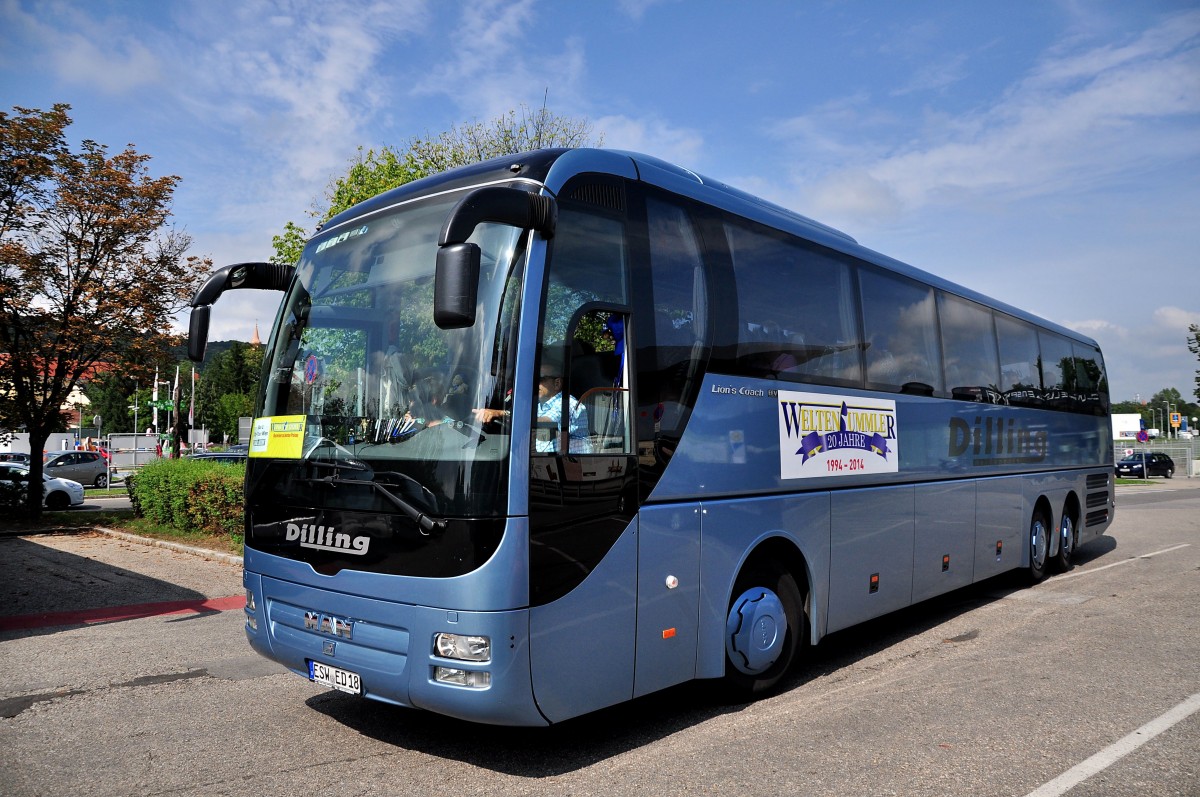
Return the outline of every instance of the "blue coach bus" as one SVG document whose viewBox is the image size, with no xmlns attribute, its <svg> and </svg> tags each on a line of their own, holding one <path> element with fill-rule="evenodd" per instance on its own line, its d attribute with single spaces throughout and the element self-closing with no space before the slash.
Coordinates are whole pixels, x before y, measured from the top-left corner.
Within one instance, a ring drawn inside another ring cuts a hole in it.
<svg viewBox="0 0 1200 797">
<path fill-rule="evenodd" d="M 844 234 L 682 168 L 637 153 L 576 149 L 539 151 L 483 162 L 401 186 L 337 215 L 310 240 L 296 267 L 246 262 L 216 272 L 193 299 L 190 356 L 202 359 L 211 305 L 226 289 L 257 288 L 284 292 L 267 345 L 246 478 L 246 631 L 252 648 L 318 684 L 376 700 L 488 723 L 535 726 L 554 723 L 693 679 L 722 679 L 747 695 L 769 690 L 826 634 L 1009 570 L 1024 569 L 1034 580 L 1070 566 L 1074 549 L 1104 533 L 1114 514 L 1107 385 L 1101 353 L 1093 340 L 866 249 Z"/>
</svg>

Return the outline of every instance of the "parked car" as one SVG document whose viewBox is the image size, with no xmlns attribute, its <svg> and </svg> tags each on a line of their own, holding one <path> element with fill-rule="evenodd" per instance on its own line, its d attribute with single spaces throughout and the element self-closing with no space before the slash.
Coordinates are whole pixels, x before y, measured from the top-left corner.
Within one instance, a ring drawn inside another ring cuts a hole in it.
<svg viewBox="0 0 1200 797">
<path fill-rule="evenodd" d="M 45 471 L 53 477 L 70 479 L 81 483 L 103 488 L 108 485 L 108 467 L 106 459 L 99 453 L 94 451 L 62 451 L 47 454 L 44 464 Z"/>
<path fill-rule="evenodd" d="M 30 460 L 30 456 L 28 453 L 16 452 L 2 452 L 0 455 L 0 462 L 10 462 L 23 464 L 27 464 Z"/>
<path fill-rule="evenodd" d="M 82 484 L 71 480 L 53 477 L 43 472 L 43 502 L 46 508 L 55 511 L 65 510 L 72 506 L 76 506 L 84 503 L 84 488 Z M 0 462 L 0 503 L 8 505 L 16 505 L 24 503 L 31 472 L 24 464 L 9 462 Z"/>
<path fill-rule="evenodd" d="M 1118 462 L 1115 469 L 1117 476 L 1131 478 L 1148 478 L 1154 476 L 1163 476 L 1168 479 L 1173 477 L 1175 465 L 1171 457 L 1164 453 L 1154 452 L 1138 453 L 1127 456 Z"/>
<path fill-rule="evenodd" d="M 227 451 L 225 452 L 210 452 L 191 454 L 186 458 L 226 463 L 245 463 L 248 457 L 246 452 L 239 452 Z"/>
</svg>

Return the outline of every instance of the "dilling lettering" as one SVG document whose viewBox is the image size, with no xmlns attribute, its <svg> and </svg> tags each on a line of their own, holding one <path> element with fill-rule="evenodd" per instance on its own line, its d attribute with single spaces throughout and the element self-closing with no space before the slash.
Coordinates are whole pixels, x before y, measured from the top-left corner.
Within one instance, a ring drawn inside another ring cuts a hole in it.
<svg viewBox="0 0 1200 797">
<path fill-rule="evenodd" d="M 1004 464 L 1043 461 L 1048 451 L 1048 433 L 1044 430 L 1034 431 L 1021 426 L 1016 419 L 995 418 L 989 417 L 985 419 L 977 416 L 972 426 L 960 418 L 950 418 L 948 453 L 950 457 L 958 457 L 970 452 L 975 463 L 979 465 Z"/>
<path fill-rule="evenodd" d="M 286 527 L 286 541 L 291 542 L 299 541 L 301 547 L 359 555 L 366 555 L 371 539 L 366 536 L 357 536 L 352 538 L 349 534 L 336 532 L 335 528 L 311 524 L 302 524 L 288 523 Z"/>
</svg>

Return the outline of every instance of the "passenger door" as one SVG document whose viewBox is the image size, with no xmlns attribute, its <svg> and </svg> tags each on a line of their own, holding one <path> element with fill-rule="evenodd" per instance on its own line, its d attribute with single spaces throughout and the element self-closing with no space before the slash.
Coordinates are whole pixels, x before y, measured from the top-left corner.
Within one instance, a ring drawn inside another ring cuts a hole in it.
<svg viewBox="0 0 1200 797">
<path fill-rule="evenodd" d="M 629 699 L 632 694 L 637 581 L 637 470 L 630 415 L 630 362 L 624 342 L 633 335 L 628 286 L 628 254 L 623 184 L 615 180 L 598 191 L 567 185 L 560 198 L 558 227 L 550 247 L 534 400 L 546 389 L 535 415 L 529 474 L 530 652 L 534 692 L 541 712 L 553 722 Z M 620 337 L 605 334 L 605 327 L 621 330 Z M 538 421 L 557 414 L 559 421 Z"/>
</svg>

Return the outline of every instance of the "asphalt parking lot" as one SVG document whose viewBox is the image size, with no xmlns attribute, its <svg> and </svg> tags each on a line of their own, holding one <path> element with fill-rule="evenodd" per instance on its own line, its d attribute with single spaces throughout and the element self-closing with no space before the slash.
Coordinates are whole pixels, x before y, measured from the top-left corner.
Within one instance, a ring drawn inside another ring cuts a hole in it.
<svg viewBox="0 0 1200 797">
<path fill-rule="evenodd" d="M 566 794 L 1057 795 L 1200 795 L 1200 613 L 1195 612 L 1195 585 L 1200 566 L 1200 480 L 1177 479 L 1142 488 L 1118 488 L 1118 517 L 1107 537 L 1081 550 L 1074 570 L 1033 587 L 1003 576 L 826 638 L 780 693 L 757 703 L 730 706 L 699 681 L 547 729 L 508 729 L 479 726 L 329 692 L 251 653 L 242 633 L 240 568 L 236 564 L 95 534 L 0 538 L 0 762 L 5 794 L 171 795 L 350 794 Z"/>
</svg>

